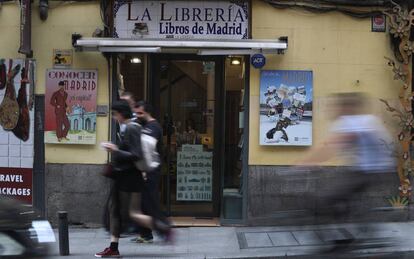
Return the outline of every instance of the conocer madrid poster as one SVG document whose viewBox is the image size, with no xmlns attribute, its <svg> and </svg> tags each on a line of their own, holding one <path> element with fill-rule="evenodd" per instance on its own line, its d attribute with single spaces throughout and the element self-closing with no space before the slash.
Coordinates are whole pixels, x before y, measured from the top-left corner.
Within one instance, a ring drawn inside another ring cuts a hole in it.
<svg viewBox="0 0 414 259">
<path fill-rule="evenodd" d="M 96 70 L 51 69 L 49 68 L 46 72 L 45 116 L 45 142 L 57 144 L 96 144 L 96 101 L 97 95 L 98 73 Z"/>
</svg>

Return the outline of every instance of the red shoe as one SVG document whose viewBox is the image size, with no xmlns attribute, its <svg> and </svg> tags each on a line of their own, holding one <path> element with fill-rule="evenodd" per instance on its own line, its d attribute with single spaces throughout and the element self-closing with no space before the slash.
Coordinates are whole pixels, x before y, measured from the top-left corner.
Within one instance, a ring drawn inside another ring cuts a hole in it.
<svg viewBox="0 0 414 259">
<path fill-rule="evenodd" d="M 100 252 L 95 254 L 95 257 L 102 258 L 119 258 L 121 257 L 120 254 L 118 250 L 113 250 L 109 247 L 108 247 L 103 250 L 105 251 Z"/>
</svg>

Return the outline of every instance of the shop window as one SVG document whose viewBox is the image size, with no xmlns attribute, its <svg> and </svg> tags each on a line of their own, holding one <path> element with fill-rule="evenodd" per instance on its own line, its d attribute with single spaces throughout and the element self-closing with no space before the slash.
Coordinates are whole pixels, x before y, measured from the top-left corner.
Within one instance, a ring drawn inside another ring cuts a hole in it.
<svg viewBox="0 0 414 259">
<path fill-rule="evenodd" d="M 241 182 L 242 156 L 243 120 L 244 112 L 243 107 L 244 85 L 244 64 L 243 57 L 227 57 L 226 62 L 225 86 L 226 92 L 226 108 L 225 147 L 225 157 L 224 188 L 228 188 L 239 189 Z"/>
<path fill-rule="evenodd" d="M 123 92 L 129 92 L 133 94 L 136 100 L 144 100 L 146 96 L 146 58 L 147 58 L 145 54 L 120 54 L 118 57 L 119 71 L 118 75 L 119 77 L 118 79 L 120 83 L 119 90 L 120 94 Z"/>
</svg>

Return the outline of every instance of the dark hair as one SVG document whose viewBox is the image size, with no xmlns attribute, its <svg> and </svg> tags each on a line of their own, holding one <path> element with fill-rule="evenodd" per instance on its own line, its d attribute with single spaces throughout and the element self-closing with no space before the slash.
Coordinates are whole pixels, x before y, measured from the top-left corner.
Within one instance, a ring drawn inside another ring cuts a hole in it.
<svg viewBox="0 0 414 259">
<path fill-rule="evenodd" d="M 129 119 L 133 117 L 133 115 L 130 107 L 127 101 L 123 100 L 119 100 L 113 103 L 111 108 L 112 110 L 117 112 L 121 114 L 121 116 L 125 118 L 125 119 Z"/>
<path fill-rule="evenodd" d="M 65 84 L 65 82 L 63 81 L 59 81 L 58 84 L 60 86 L 64 86 Z"/>
<path fill-rule="evenodd" d="M 144 101 L 138 101 L 135 106 L 135 108 L 138 108 L 143 107 L 143 110 L 151 115 L 153 114 L 153 109 L 152 105 Z"/>
</svg>

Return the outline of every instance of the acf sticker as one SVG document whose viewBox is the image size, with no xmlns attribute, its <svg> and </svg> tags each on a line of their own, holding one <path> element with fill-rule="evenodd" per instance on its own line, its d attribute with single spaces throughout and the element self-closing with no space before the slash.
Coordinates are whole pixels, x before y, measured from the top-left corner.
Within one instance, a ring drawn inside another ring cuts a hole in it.
<svg viewBox="0 0 414 259">
<path fill-rule="evenodd" d="M 251 57 L 251 63 L 256 69 L 260 69 L 260 68 L 264 67 L 265 63 L 266 63 L 266 59 L 264 55 L 260 54 L 256 54 Z"/>
</svg>

